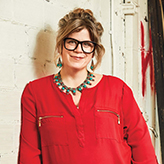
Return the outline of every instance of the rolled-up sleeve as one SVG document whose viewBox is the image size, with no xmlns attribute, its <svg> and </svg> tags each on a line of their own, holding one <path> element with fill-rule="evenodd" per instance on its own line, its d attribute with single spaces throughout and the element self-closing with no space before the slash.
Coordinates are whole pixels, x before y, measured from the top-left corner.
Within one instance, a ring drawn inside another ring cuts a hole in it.
<svg viewBox="0 0 164 164">
<path fill-rule="evenodd" d="M 18 164 L 41 164 L 41 156 L 40 141 L 38 129 L 37 124 L 36 110 L 35 99 L 32 92 L 32 87 L 30 82 L 29 84 L 27 84 L 23 92 L 21 100 L 21 125 L 20 142 L 18 160 Z"/>
<path fill-rule="evenodd" d="M 151 140 L 147 125 L 137 104 L 135 100 L 132 92 L 130 88 L 125 84 L 124 83 L 123 92 L 123 97 L 122 95 L 123 104 L 124 126 L 126 130 L 127 142 L 130 147 L 131 147 L 132 153 L 132 163 L 135 164 L 158 164 L 155 153 Z"/>
</svg>

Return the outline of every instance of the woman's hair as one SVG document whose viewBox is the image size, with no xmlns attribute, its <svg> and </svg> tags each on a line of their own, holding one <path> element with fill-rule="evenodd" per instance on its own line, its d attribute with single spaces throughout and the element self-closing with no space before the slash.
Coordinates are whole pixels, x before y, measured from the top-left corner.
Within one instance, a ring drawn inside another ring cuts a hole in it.
<svg viewBox="0 0 164 164">
<path fill-rule="evenodd" d="M 59 28 L 57 34 L 56 40 L 55 55 L 55 64 L 57 64 L 57 62 L 56 62 L 60 56 L 60 55 L 62 52 L 63 45 L 64 41 L 63 42 L 64 38 L 68 37 L 71 33 L 78 32 L 83 29 L 85 28 L 89 31 L 91 40 L 97 43 L 99 45 L 97 46 L 96 47 L 94 53 L 95 59 L 96 57 L 97 62 L 94 67 L 94 69 L 99 65 L 100 65 L 102 58 L 105 52 L 105 49 L 101 43 L 101 37 L 104 30 L 100 22 L 97 22 L 91 10 L 87 9 L 85 9 L 77 8 L 67 14 L 62 18 L 59 21 Z"/>
</svg>

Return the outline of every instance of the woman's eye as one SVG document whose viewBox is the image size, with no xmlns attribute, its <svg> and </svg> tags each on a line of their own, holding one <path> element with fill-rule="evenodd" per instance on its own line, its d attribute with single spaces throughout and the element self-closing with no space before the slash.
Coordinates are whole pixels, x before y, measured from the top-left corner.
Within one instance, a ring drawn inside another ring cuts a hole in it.
<svg viewBox="0 0 164 164">
<path fill-rule="evenodd" d="M 83 46 L 84 44 L 84 46 L 93 47 L 93 44 L 89 42 L 84 42 Z"/>
<path fill-rule="evenodd" d="M 88 46 L 89 44 L 86 42 L 84 42 L 84 45 Z"/>
<path fill-rule="evenodd" d="M 68 44 L 76 44 L 76 42 L 72 40 L 68 41 Z"/>
</svg>

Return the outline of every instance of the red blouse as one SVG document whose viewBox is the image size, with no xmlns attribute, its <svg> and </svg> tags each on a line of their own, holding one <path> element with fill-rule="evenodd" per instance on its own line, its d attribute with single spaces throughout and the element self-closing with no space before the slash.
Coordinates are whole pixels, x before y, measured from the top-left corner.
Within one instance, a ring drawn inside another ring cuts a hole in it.
<svg viewBox="0 0 164 164">
<path fill-rule="evenodd" d="M 95 87 L 83 89 L 79 105 L 79 109 L 76 107 L 70 94 L 68 95 L 60 91 L 60 90 L 53 81 L 53 75 L 30 82 L 27 86 L 26 86 L 22 95 L 21 107 L 22 111 L 22 116 L 19 153 L 18 163 L 21 164 L 132 164 L 157 164 L 155 153 L 152 145 L 147 126 L 130 89 L 123 81 L 115 77 L 103 75 L 102 79 Z"/>
</svg>

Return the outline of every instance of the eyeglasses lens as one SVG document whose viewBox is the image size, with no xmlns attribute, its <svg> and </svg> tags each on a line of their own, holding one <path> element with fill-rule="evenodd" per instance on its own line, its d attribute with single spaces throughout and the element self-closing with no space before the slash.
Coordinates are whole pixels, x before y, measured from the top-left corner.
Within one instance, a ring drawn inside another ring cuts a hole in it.
<svg viewBox="0 0 164 164">
<path fill-rule="evenodd" d="M 95 48 L 95 44 L 90 41 L 84 41 L 80 42 L 74 39 L 68 38 L 67 37 L 64 41 L 64 45 L 66 49 L 71 51 L 75 50 L 78 46 L 78 44 L 82 44 L 81 45 L 82 50 L 86 53 L 92 53 L 93 52 Z"/>
</svg>

